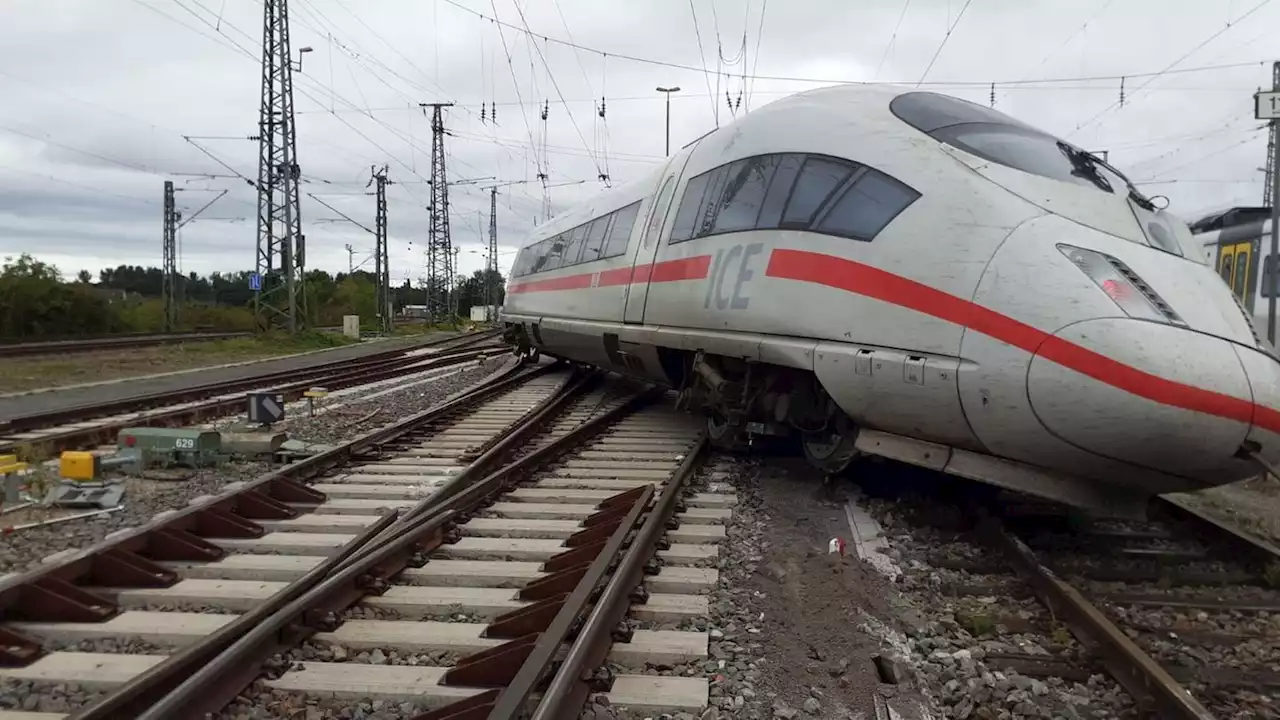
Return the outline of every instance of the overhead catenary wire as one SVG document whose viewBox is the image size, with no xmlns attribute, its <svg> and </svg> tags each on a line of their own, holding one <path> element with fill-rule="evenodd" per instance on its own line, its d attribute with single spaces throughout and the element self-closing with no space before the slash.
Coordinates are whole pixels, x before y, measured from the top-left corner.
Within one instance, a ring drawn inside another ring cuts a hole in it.
<svg viewBox="0 0 1280 720">
<path fill-rule="evenodd" d="M 762 3 L 757 32 L 756 47 L 753 53 L 750 80 L 747 84 L 746 99 L 746 108 L 749 112 L 751 101 L 754 95 L 754 90 L 755 82 L 754 77 L 758 69 L 760 54 L 760 48 L 762 43 L 764 23 L 767 11 L 768 0 L 763 0 Z"/>
<path fill-rule="evenodd" d="M 910 6 L 912 0 L 904 0 L 902 9 L 896 22 L 889 41 L 878 64 L 872 80 L 877 80 L 885 62 L 895 43 L 897 35 Z"/>
<path fill-rule="evenodd" d="M 1013 79 L 965 80 L 921 82 L 920 87 L 976 87 L 985 88 L 994 83 L 1000 86 L 1014 86 L 1114 81 L 1122 79 L 1139 79 L 1156 76 L 1204 72 L 1258 66 L 1271 63 L 1271 59 L 1254 60 L 1157 71 L 1144 71 L 1108 74 L 1053 77 L 1021 80 Z M 502 21 L 469 8 L 454 0 L 440 0 L 474 16 L 541 39 L 549 43 L 578 48 L 583 51 L 618 59 L 698 73 L 709 73 L 713 71 L 680 63 L 603 50 L 533 32 Z M 752 79 L 770 81 L 811 83 L 825 85 L 838 84 L 869 85 L 902 85 L 907 81 L 873 81 L 774 75 L 750 75 Z"/>
<path fill-rule="evenodd" d="M 689 5 L 692 17 L 694 31 L 699 53 L 699 61 L 708 96 L 712 104 L 714 113 L 718 107 L 718 99 L 711 85 L 711 76 L 706 67 L 706 62 L 705 53 L 695 7 L 694 0 L 689 0 Z"/>
<path fill-rule="evenodd" d="M 1147 75 L 1142 76 L 1145 81 L 1137 88 L 1127 94 L 1127 100 L 1131 105 L 1134 96 L 1141 92 L 1149 85 L 1164 75 L 1172 74 L 1173 68 L 1262 8 L 1271 2 L 1271 0 L 1262 0 L 1233 21 L 1228 21 L 1225 26 L 1207 37 L 1167 65 L 1161 71 Z M 1122 95 L 1102 110 L 1083 123 L 1077 126 L 1066 138 L 1069 138 L 1085 128 L 1090 126 L 1111 111 L 1120 107 L 1125 100 L 1126 96 Z M 1121 80 L 1137 78 L 1136 75 L 1122 76 Z"/>
<path fill-rule="evenodd" d="M 535 43 L 531 43 L 546 69 L 549 79 L 568 115 L 572 125 L 583 145 L 589 152 L 598 174 L 605 174 L 595 153 L 591 151 L 591 146 L 586 140 L 568 104 L 564 100 L 564 96 L 556 79 L 554 73 L 541 48 Z M 518 3 L 515 6 L 523 22 L 528 29 L 528 23 Z"/>
<path fill-rule="evenodd" d="M 956 28 L 960 23 L 972 0 L 966 0 L 956 18 L 947 30 L 944 36 L 921 76 L 915 85 L 918 89 L 925 80 Z"/>
</svg>

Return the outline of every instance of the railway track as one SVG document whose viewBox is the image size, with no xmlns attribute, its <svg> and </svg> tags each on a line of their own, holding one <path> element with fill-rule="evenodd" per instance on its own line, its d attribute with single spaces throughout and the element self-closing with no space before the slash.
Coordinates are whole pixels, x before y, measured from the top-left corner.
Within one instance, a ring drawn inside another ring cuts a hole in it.
<svg viewBox="0 0 1280 720">
<path fill-rule="evenodd" d="M 944 631 L 944 640 L 927 642 L 920 650 L 922 667 L 944 679 L 938 699 L 956 717 L 986 717 L 977 711 L 1035 717 L 1041 711 L 1064 717 L 1153 717 L 1173 719 L 1280 718 L 1280 550 L 1170 498 L 1155 499 L 1150 522 L 1082 517 L 1056 506 L 1005 498 L 994 503 L 930 488 L 927 500 L 894 498 L 911 519 L 892 543 L 908 567 L 918 563 L 914 591 L 932 594 Z"/>
<path fill-rule="evenodd" d="M 497 331 L 483 331 L 378 353 L 358 360 L 337 361 L 301 370 L 279 371 L 252 377 L 195 386 L 174 391 L 153 393 L 107 402 L 30 414 L 0 421 L 0 454 L 14 454 L 33 459 L 113 441 L 119 431 L 128 427 L 149 426 L 168 427 L 203 422 L 235 413 L 244 406 L 244 393 L 256 390 L 280 393 L 286 402 L 297 400 L 310 388 L 320 385 L 332 391 L 465 362 L 504 350 L 493 342 Z M 434 354 L 421 354 L 430 349 Z"/>
<path fill-rule="evenodd" d="M 72 688 L 84 701 L 75 718 L 292 717 L 292 713 L 325 714 L 368 700 L 405 719 L 512 717 L 520 710 L 539 718 L 575 718 L 592 692 L 639 713 L 700 712 L 709 704 L 706 678 L 672 675 L 670 668 L 708 658 L 706 594 L 718 579 L 714 564 L 736 496 L 717 486 L 700 490 L 693 474 L 708 454 L 698 424 L 673 410 L 670 394 L 558 365 L 513 371 L 444 404 L 156 521 L 76 556 L 56 558 L 41 570 L 0 581 L 0 683 L 27 688 L 30 709 L 43 709 L 45 696 Z"/>
<path fill-rule="evenodd" d="M 1245 535 L 1176 501 L 1160 498 L 1154 506 L 1158 519 L 1151 522 L 1098 521 L 1071 528 L 1046 518 L 1009 517 L 1003 530 L 988 524 L 987 531 L 1043 603 L 1066 622 L 1084 646 L 1137 701 L 1139 709 L 1165 718 L 1194 719 L 1280 716 L 1280 626 L 1268 618 L 1280 612 L 1280 549 Z"/>
<path fill-rule="evenodd" d="M 252 332 L 203 332 L 202 331 L 159 334 L 135 334 L 107 337 L 42 341 L 5 344 L 0 344 L 0 358 L 90 352 L 155 346 L 188 342 L 198 342 L 229 339 L 251 336 Z"/>
</svg>

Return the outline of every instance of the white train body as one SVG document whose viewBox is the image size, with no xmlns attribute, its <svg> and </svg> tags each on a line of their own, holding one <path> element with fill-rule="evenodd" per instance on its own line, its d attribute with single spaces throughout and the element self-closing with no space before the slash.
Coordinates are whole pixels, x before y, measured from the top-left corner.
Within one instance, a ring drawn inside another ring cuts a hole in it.
<svg viewBox="0 0 1280 720">
<path fill-rule="evenodd" d="M 604 193 L 537 229 L 516 260 L 503 314 L 510 339 L 524 347 L 645 377 L 677 387 L 709 415 L 714 435 L 730 430 L 801 432 L 812 461 L 838 444 L 1076 504 L 1095 505 L 1227 483 L 1259 473 L 1249 454 L 1280 462 L 1280 365 L 1260 347 L 1248 321 L 1184 224 L 1154 208 L 1118 174 L 1053 137 L 985 107 L 937 94 L 843 85 L 795 95 L 755 111 L 683 148 L 648 179 Z"/>
</svg>

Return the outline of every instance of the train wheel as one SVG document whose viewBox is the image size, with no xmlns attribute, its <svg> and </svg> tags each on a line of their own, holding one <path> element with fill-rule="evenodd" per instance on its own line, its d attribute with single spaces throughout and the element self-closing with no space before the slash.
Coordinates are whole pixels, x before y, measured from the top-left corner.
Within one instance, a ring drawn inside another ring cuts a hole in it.
<svg viewBox="0 0 1280 720">
<path fill-rule="evenodd" d="M 851 423 L 841 421 L 834 430 L 821 433 L 805 434 L 802 438 L 802 446 L 806 462 L 827 474 L 839 473 L 846 469 L 858 454 L 855 444 L 857 434 L 848 427 Z"/>
<path fill-rule="evenodd" d="M 732 426 L 728 419 L 711 410 L 706 417 L 706 427 L 710 443 L 717 449 L 728 451 L 742 450 L 746 445 L 742 437 L 741 427 Z"/>
</svg>

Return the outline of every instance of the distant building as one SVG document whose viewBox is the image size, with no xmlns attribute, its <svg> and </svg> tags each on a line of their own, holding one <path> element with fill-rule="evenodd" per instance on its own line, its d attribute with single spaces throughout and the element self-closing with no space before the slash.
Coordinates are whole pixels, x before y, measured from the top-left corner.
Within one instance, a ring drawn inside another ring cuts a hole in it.
<svg viewBox="0 0 1280 720">
<path fill-rule="evenodd" d="M 501 308 L 500 306 L 493 306 L 477 305 L 470 308 L 470 320 L 473 322 L 484 322 L 491 319 L 497 321 Z M 488 309 L 488 315 L 485 313 Z"/>
</svg>

